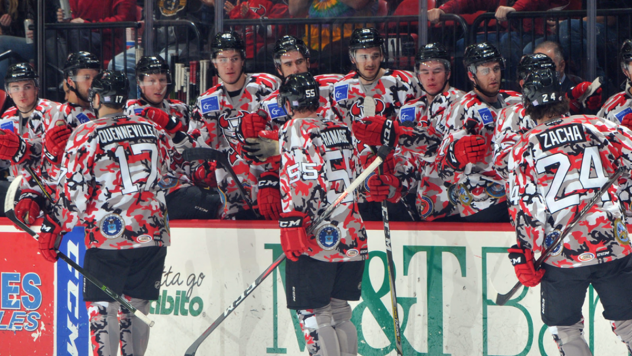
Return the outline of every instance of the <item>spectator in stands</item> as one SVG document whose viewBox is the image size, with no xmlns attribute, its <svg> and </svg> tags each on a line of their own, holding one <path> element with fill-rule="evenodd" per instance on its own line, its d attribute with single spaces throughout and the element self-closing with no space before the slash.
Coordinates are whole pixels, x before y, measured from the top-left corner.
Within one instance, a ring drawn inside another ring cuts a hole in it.
<svg viewBox="0 0 632 356">
<path fill-rule="evenodd" d="M 569 89 L 582 82 L 582 79 L 571 74 L 566 74 L 566 62 L 560 44 L 554 41 L 546 41 L 541 43 L 535 48 L 534 53 L 542 53 L 553 59 L 560 83 L 562 92 L 566 93 Z"/>
<path fill-rule="evenodd" d="M 34 40 L 34 30 L 25 30 L 24 23 L 26 19 L 35 19 L 35 0 L 4 0 L 0 2 L 0 53 L 4 53 L 5 51 L 12 50 L 16 56 L 12 59 L 16 62 L 33 60 L 35 56 L 35 48 L 33 43 L 28 43 L 26 39 Z M 11 61 L 11 59 L 0 60 L 0 88 L 4 88 L 4 76 Z"/>
</svg>

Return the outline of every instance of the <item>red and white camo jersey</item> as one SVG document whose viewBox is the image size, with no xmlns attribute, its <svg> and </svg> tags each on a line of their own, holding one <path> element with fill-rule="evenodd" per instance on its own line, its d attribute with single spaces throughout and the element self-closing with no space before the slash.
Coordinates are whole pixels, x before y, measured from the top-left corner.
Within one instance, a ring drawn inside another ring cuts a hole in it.
<svg viewBox="0 0 632 356">
<path fill-rule="evenodd" d="M 440 146 L 436 160 L 437 168 L 440 177 L 451 184 L 449 195 L 456 201 L 461 217 L 470 216 L 506 200 L 504 179 L 496 172 L 493 166 L 494 160 L 493 152 L 494 142 L 494 131 L 500 111 L 504 108 L 513 106 L 522 102 L 522 98 L 519 93 L 505 90 L 501 90 L 498 96 L 498 108 L 490 105 L 479 98 L 475 91 L 470 91 L 454 104 L 446 122 L 447 131 Z M 484 137 L 488 149 L 484 161 L 476 164 L 468 163 L 463 169 L 459 169 L 454 153 L 454 142 L 467 135 L 480 135 Z"/>
<path fill-rule="evenodd" d="M 240 132 L 241 119 L 245 114 L 256 112 L 260 107 L 263 100 L 279 87 L 280 81 L 277 77 L 267 74 L 248 74 L 242 92 L 237 96 L 230 98 L 223 84 L 216 85 L 200 96 L 197 101 L 197 105 L 193 113 L 188 132 L 192 141 L 190 144 L 197 147 L 209 147 L 224 152 L 250 200 L 256 205 L 257 187 L 257 179 L 262 170 L 258 167 L 249 163 L 241 154 L 244 140 Z M 241 196 L 235 183 L 224 168 L 217 166 L 216 173 L 216 178 L 223 204 L 222 219 L 233 219 L 238 212 L 249 209 Z"/>
<path fill-rule="evenodd" d="M 632 96 L 628 90 L 617 93 L 610 97 L 604 104 L 597 114 L 598 117 L 602 117 L 614 122 L 621 122 L 624 116 L 632 112 Z"/>
<path fill-rule="evenodd" d="M 61 104 L 45 99 L 38 99 L 38 103 L 32 113 L 27 117 L 21 116 L 17 107 L 11 107 L 4 113 L 0 119 L 0 128 L 10 130 L 20 136 L 24 141 L 28 143 L 28 148 L 16 158 L 16 162 L 0 161 L 2 165 L 10 166 L 12 176 L 23 175 L 22 189 L 30 189 L 41 192 L 40 188 L 33 180 L 26 168 L 28 166 L 37 174 L 39 171 L 40 160 L 42 151 L 42 140 L 45 128 L 44 123 L 51 120 L 57 113 Z M 29 156 L 24 159 L 24 155 Z M 17 161 L 21 161 L 18 165 Z"/>
<path fill-rule="evenodd" d="M 184 125 L 185 129 L 188 127 L 190 118 L 188 105 L 181 101 L 173 99 L 164 99 L 160 105 L 159 108 L 169 115 L 177 117 L 182 124 Z M 133 100 L 128 100 L 125 106 L 124 111 L 126 115 L 140 115 L 144 108 L 153 106 L 142 99 L 131 99 Z"/>
<path fill-rule="evenodd" d="M 509 174 L 507 166 L 511 150 L 520 139 L 522 135 L 533 128 L 538 125 L 525 112 L 524 104 L 520 103 L 510 107 L 502 109 L 498 117 L 494 130 L 494 168 L 499 175 L 504 179 L 508 178 Z"/>
<path fill-rule="evenodd" d="M 280 139 L 282 158 L 280 180 L 283 212 L 299 211 L 305 213 L 314 221 L 327 209 L 350 184 L 359 163 L 354 155 L 351 129 L 337 120 L 325 120 L 315 117 L 289 120 L 280 130 Z M 346 197 L 342 201 L 334 210 L 330 217 L 316 227 L 310 239 L 308 255 L 315 259 L 327 262 L 361 261 L 368 257 L 366 229 L 358 210 L 355 191 Z"/>
<path fill-rule="evenodd" d="M 54 205 L 53 216 L 65 232 L 69 231 L 80 222 L 85 228 L 85 247 L 115 250 L 157 246 L 169 246 L 170 237 L 164 189 L 159 185 L 160 178 L 166 176 L 177 178 L 182 172 L 182 160 L 168 134 L 150 120 L 136 116 L 126 116 L 122 113 L 105 116 L 81 125 L 74 130 L 70 137 L 62 162 L 61 178 L 57 190 L 59 201 Z"/>
<path fill-rule="evenodd" d="M 79 105 L 68 102 L 61 105 L 56 115 L 52 117 L 49 122 L 46 117 L 44 123 L 45 131 L 42 140 L 42 145 L 45 145 L 47 132 L 54 127 L 57 121 L 64 121 L 68 127 L 73 130 L 80 125 L 95 119 L 97 119 L 92 109 L 83 108 L 83 107 Z M 44 151 L 41 156 L 40 175 L 43 184 L 45 184 L 51 194 L 56 191 L 56 186 L 60 178 L 59 173 L 60 172 L 61 160 L 58 162 L 53 162 L 47 158 Z"/>
<path fill-rule="evenodd" d="M 524 135 L 512 150 L 509 160 L 510 213 L 514 221 L 519 245 L 541 252 L 550 245 L 555 238 L 566 229 L 569 223 L 586 205 L 598 190 L 603 186 L 620 166 L 628 172 L 632 169 L 632 131 L 616 124 L 594 116 L 577 115 L 540 124 Z M 580 267 L 608 262 L 626 256 L 632 252 L 622 206 L 617 195 L 618 182 L 615 182 L 580 221 L 559 247 L 553 251 L 545 263 L 558 267 L 567 268 Z"/>
</svg>

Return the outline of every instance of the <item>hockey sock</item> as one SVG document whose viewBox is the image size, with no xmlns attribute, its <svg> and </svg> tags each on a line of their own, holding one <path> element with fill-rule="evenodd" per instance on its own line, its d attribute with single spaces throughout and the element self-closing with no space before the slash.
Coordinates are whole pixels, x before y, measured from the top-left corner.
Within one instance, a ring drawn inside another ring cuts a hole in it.
<svg viewBox="0 0 632 356">
<path fill-rule="evenodd" d="M 332 326 L 332 319 L 331 306 L 329 305 L 322 308 L 312 309 L 297 310 L 300 324 L 303 331 L 307 346 L 310 356 L 340 356 L 340 348 L 338 338 L 336 332 Z"/>
<path fill-rule="evenodd" d="M 140 320 L 135 316 L 126 308 L 121 306 L 119 311 L 120 321 L 120 336 L 121 356 L 143 356 L 147 350 L 150 329 L 148 325 Z M 136 298 L 132 298 L 125 296 L 132 306 L 142 313 L 148 314 L 149 310 L 149 301 Z"/>
<path fill-rule="evenodd" d="M 352 311 L 350 306 L 346 300 L 342 300 L 333 298 L 331 300 L 331 309 L 333 321 L 332 325 L 337 335 L 340 347 L 340 356 L 353 356 L 357 355 L 358 347 L 357 329 L 351 321 Z"/>
<path fill-rule="evenodd" d="M 632 320 L 618 320 L 616 321 L 611 321 L 612 331 L 617 335 L 620 340 L 626 344 L 629 353 L 632 353 Z"/>
<path fill-rule="evenodd" d="M 119 303 L 115 302 L 111 303 L 107 302 L 86 302 L 90 326 L 90 340 L 94 356 L 116 356 L 118 343 L 119 327 L 117 320 L 117 314 Z"/>
<path fill-rule="evenodd" d="M 560 356 L 593 356 L 583 336 L 584 323 L 583 325 L 583 319 L 576 324 L 568 326 L 549 326 L 549 330 L 558 346 L 560 352 Z"/>
</svg>

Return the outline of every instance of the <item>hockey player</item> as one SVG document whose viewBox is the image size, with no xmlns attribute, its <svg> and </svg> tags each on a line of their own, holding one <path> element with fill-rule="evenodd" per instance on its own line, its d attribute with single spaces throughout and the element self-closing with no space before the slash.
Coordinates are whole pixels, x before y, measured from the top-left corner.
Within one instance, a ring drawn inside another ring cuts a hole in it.
<svg viewBox="0 0 632 356">
<path fill-rule="evenodd" d="M 242 117 L 259 109 L 262 100 L 278 87 L 279 82 L 276 77 L 266 74 L 248 74 L 244 72 L 245 49 L 243 41 L 238 34 L 232 31 L 217 33 L 211 44 L 212 59 L 221 81 L 199 97 L 189 128 L 189 138 L 181 142 L 177 137 L 173 138 L 181 148 L 192 145 L 212 148 L 225 153 L 232 168 L 240 182 L 235 182 L 230 177 L 225 167 L 218 166 L 214 171 L 221 198 L 224 205 L 220 212 L 223 219 L 252 219 L 257 217 L 248 204 L 256 205 L 258 176 L 260 172 L 256 167 L 252 167 L 243 156 L 244 138 L 239 129 Z M 239 193 L 237 184 L 241 184 L 246 192 L 245 200 Z"/>
<path fill-rule="evenodd" d="M 381 68 L 384 58 L 383 39 L 375 28 L 361 28 L 353 30 L 349 44 L 349 54 L 355 69 L 349 73 L 341 80 L 335 84 L 331 98 L 333 111 L 344 123 L 351 127 L 354 122 L 371 116 L 382 116 L 386 119 L 395 120 L 402 105 L 418 96 L 419 90 L 417 79 L 409 72 Z M 374 178 L 377 189 L 385 189 L 391 191 L 389 195 L 389 210 L 393 212 L 393 216 L 405 218 L 409 216 L 406 208 L 400 200 L 405 194 L 406 187 L 394 176 L 394 172 L 384 171 L 384 177 Z M 365 198 L 361 197 L 361 209 L 364 220 L 381 220 L 381 210 L 378 198 L 371 195 L 371 188 L 365 190 L 367 203 L 363 202 Z M 375 157 L 376 148 L 358 141 L 356 147 L 362 167 L 367 167 Z M 386 162 L 390 161 L 393 157 L 387 157 Z"/>
<path fill-rule="evenodd" d="M 278 160 L 280 160 L 279 150 L 278 131 L 281 126 L 290 119 L 284 109 L 277 104 L 278 89 L 264 99 L 258 112 L 246 115 L 242 118 L 241 127 L 242 133 L 246 141 L 244 145 L 245 156 L 257 162 L 266 162 L 266 165 L 259 165 L 266 171 L 259 175 L 257 199 L 259 211 L 264 218 L 278 221 L 281 208 L 278 180 Z M 285 35 L 276 41 L 273 58 L 276 69 L 281 78 L 285 78 L 292 74 L 307 73 L 310 66 L 310 54 L 309 50 L 302 40 L 290 35 Z M 329 118 L 333 116 L 329 98 L 333 84 L 341 79 L 342 75 L 332 74 L 328 75 L 318 75 L 314 77 L 319 86 L 319 101 L 320 105 L 317 111 L 318 117 Z"/>
<path fill-rule="evenodd" d="M 169 229 L 164 190 L 158 183 L 160 177 L 176 175 L 175 162 L 179 156 L 168 134 L 152 121 L 133 115 L 124 115 L 123 108 L 130 87 L 124 73 L 104 71 L 94 78 L 89 96 L 99 118 L 78 126 L 71 135 L 62 160 L 62 173 L 58 189 L 59 201 L 54 205 L 51 213 L 45 217 L 39 239 L 39 251 L 47 261 L 54 262 L 58 259 L 56 249 L 64 234 L 78 224 L 84 225 L 86 250 L 84 268 L 116 293 L 127 298 L 134 307 L 145 314 L 149 312 L 149 301 L 157 299 L 167 248 L 170 243 Z M 149 327 L 121 307 L 96 286 L 86 282 L 83 295 L 89 315 L 92 351 L 95 356 L 116 356 L 120 337 L 122 355 L 143 356 L 148 345 Z M 113 323 L 118 312 L 121 326 Z"/>
<path fill-rule="evenodd" d="M 526 113 L 539 124 L 523 136 L 513 149 L 509 161 L 510 210 L 515 224 L 518 244 L 509 248 L 509 256 L 520 282 L 527 287 L 534 287 L 541 282 L 541 314 L 560 350 L 561 355 L 588 356 L 592 354 L 583 336 L 582 307 L 588 287 L 592 285 L 598 294 L 604 310 L 603 316 L 612 322 L 614 332 L 626 343 L 628 351 L 632 353 L 632 266 L 631 247 L 621 204 L 616 193 L 618 182 L 614 183 L 609 189 L 579 221 L 575 228 L 552 252 L 537 271 L 534 267 L 534 253 L 543 251 L 550 246 L 555 238 L 565 231 L 569 224 L 620 166 L 629 172 L 632 168 L 632 132 L 621 126 L 594 116 L 580 116 L 562 117 L 568 110 L 568 103 L 561 92 L 558 79 L 551 68 L 532 72 L 525 81 L 523 89 Z"/>
<path fill-rule="evenodd" d="M 453 107 L 446 124 L 447 130 L 442 142 L 436 159 L 439 175 L 453 184 L 449 195 L 457 206 L 460 214 L 465 220 L 474 222 L 478 221 L 495 222 L 509 221 L 507 209 L 504 180 L 493 168 L 493 134 L 499 112 L 504 108 L 521 102 L 521 95 L 512 91 L 500 90 L 501 72 L 505 68 L 504 59 L 495 47 L 487 43 L 469 45 L 465 50 L 464 62 L 474 89 L 462 97 Z"/>
<path fill-rule="evenodd" d="M 359 300 L 361 293 L 361 282 L 364 269 L 364 260 L 368 257 L 366 231 L 358 209 L 354 192 L 347 196 L 334 210 L 330 217 L 314 228 L 309 236 L 306 231 L 310 225 L 348 186 L 357 167 L 350 129 L 339 121 L 320 118 L 316 114 L 319 104 L 317 93 L 320 87 L 309 73 L 289 75 L 280 88 L 279 103 L 292 118 L 280 130 L 282 161 L 280 174 L 283 206 L 283 212 L 280 221 L 282 248 L 288 259 L 286 263 L 286 293 L 288 309 L 296 309 L 310 356 L 357 355 L 357 329 L 351 321 L 351 309 L 347 300 Z"/>
<path fill-rule="evenodd" d="M 20 63 L 10 66 L 5 76 L 5 89 L 16 105 L 8 109 L 0 118 L 0 129 L 2 133 L 0 137 L 0 159 L 7 160 L 1 163 L 10 164 L 12 176 L 23 175 L 25 179 L 22 184 L 20 197 L 14 211 L 19 220 L 29 225 L 37 218 L 43 206 L 42 191 L 32 179 L 27 167 L 38 173 L 42 148 L 42 137 L 44 133 L 44 122 L 50 121 L 52 116 L 56 115 L 60 104 L 46 99 L 38 99 L 38 75 L 28 63 Z"/>
</svg>

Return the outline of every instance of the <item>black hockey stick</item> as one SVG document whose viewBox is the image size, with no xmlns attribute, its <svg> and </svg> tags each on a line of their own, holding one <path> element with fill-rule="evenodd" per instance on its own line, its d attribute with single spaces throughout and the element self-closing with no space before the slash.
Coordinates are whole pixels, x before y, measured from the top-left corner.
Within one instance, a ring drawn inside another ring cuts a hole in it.
<svg viewBox="0 0 632 356">
<path fill-rule="evenodd" d="M 235 183 L 242 197 L 248 206 L 254 213 L 258 215 L 244 189 L 242 184 L 239 180 L 228 160 L 226 154 L 220 151 L 211 148 L 201 147 L 194 148 L 189 148 L 185 149 L 182 155 L 185 161 L 192 161 L 203 160 L 208 161 L 213 160 L 218 162 L 228 173 Z"/>
<path fill-rule="evenodd" d="M 143 313 L 134 308 L 128 301 L 121 297 L 80 266 L 67 256 L 58 250 L 58 257 L 70 265 L 88 280 L 108 295 L 126 308 L 134 315 L 151 327 L 156 323 L 150 319 Z M 23 176 L 21 175 L 15 178 L 8 188 L 6 195 L 4 208 L 6 217 L 21 229 L 33 237 L 37 240 L 39 239 L 38 234 L 18 219 L 17 218 L 14 211 L 14 203 L 16 194 Z M 32 177 L 37 180 L 36 176 Z"/>
<path fill-rule="evenodd" d="M 227 309 L 203 332 L 185 352 L 185 356 L 194 356 L 198 348 L 211 333 L 250 295 L 272 272 L 276 268 L 285 260 L 286 256 L 283 254 L 272 263 Z M 321 223 L 330 216 L 334 210 L 347 196 L 355 191 L 359 185 L 363 183 L 366 178 L 381 164 L 390 151 L 389 146 L 382 146 L 378 152 L 378 156 L 347 188 L 333 203 L 329 205 L 322 215 L 311 224 L 307 231 L 308 235 Z M 196 156 L 193 160 L 203 159 Z"/>
<path fill-rule="evenodd" d="M 593 206 L 621 176 L 624 171 L 620 169 L 611 177 L 601 189 L 597 192 L 580 212 L 574 216 L 573 220 L 569 223 L 567 227 L 539 257 L 534 264 L 535 270 L 538 270 L 548 257 L 552 251 L 556 248 L 573 229 L 578 222 L 584 217 Z M 498 305 L 505 305 L 520 288 L 522 286 L 521 282 L 517 282 L 514 286 L 508 293 L 504 294 L 497 293 L 495 304 Z"/>
</svg>

